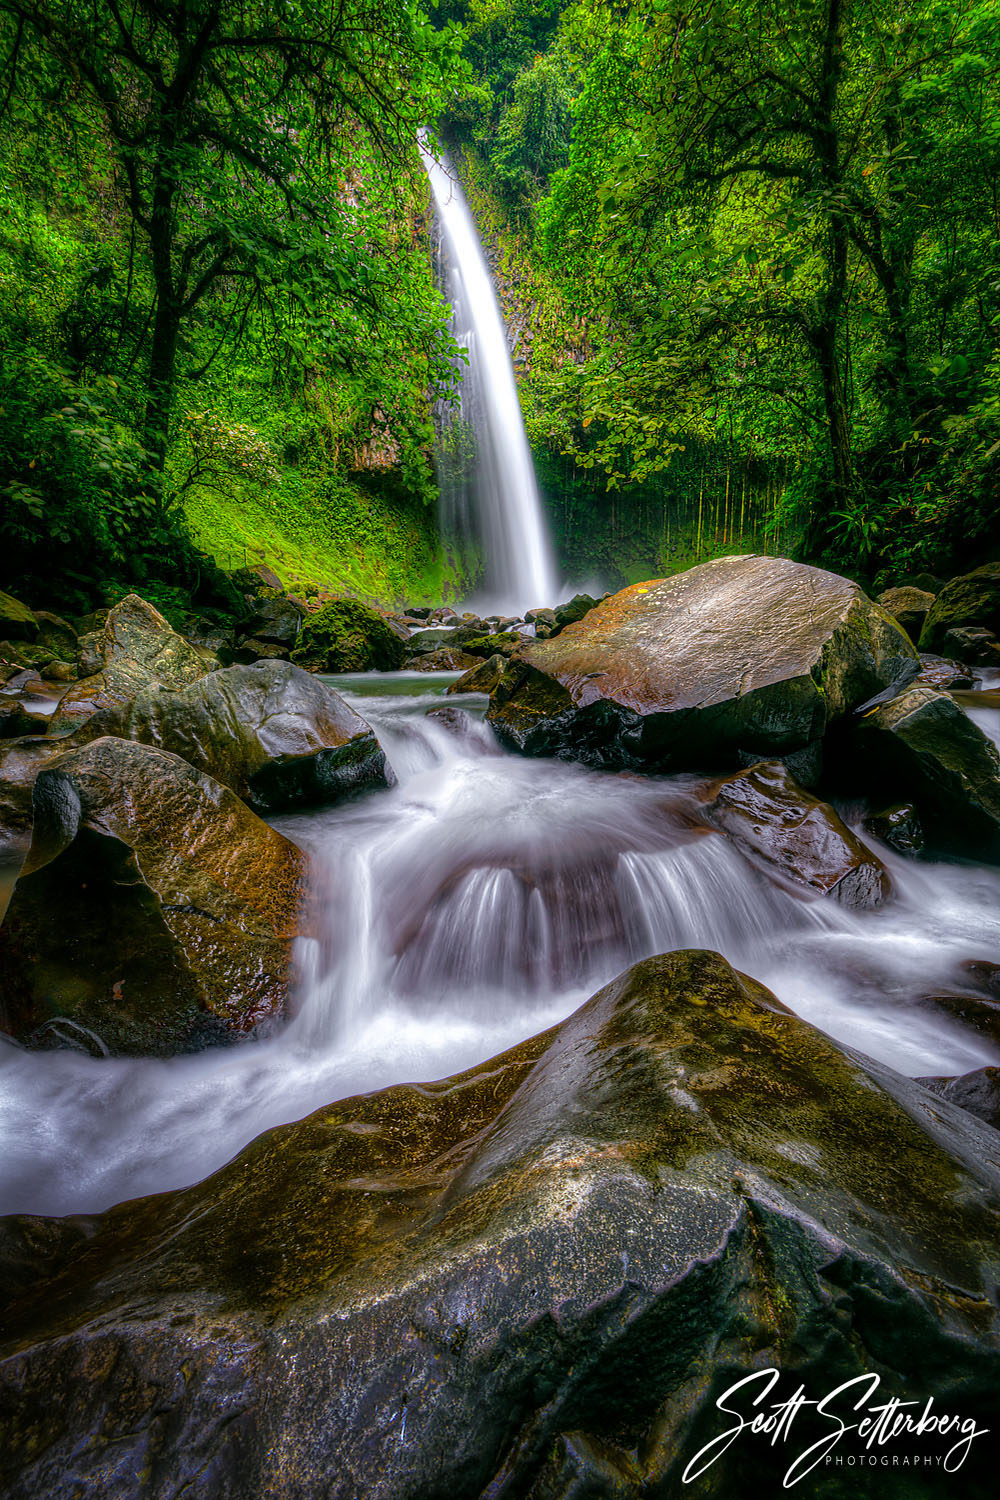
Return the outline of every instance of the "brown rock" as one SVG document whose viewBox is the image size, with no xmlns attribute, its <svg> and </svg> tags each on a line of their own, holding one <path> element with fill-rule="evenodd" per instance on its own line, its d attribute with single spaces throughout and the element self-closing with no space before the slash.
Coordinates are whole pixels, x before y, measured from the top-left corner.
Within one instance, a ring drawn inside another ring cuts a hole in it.
<svg viewBox="0 0 1000 1500">
<path fill-rule="evenodd" d="M 34 827 L 31 848 L 0 931 L 0 958 L 5 978 L 0 1003 L 0 1029 L 30 1045 L 48 1038 L 64 1019 L 95 1034 L 111 1053 L 165 1055 L 239 1037 L 267 1019 L 283 1015 L 288 1003 L 292 948 L 304 893 L 305 863 L 301 851 L 255 816 L 235 794 L 166 751 L 107 737 L 59 756 L 39 771 L 34 788 Z"/>
<path fill-rule="evenodd" d="M 100 663 L 99 670 L 76 684 L 63 696 L 50 724 L 50 732 L 58 735 L 76 727 L 100 709 L 128 702 L 142 689 L 157 684 L 178 689 L 204 676 L 215 662 L 174 631 L 160 613 L 136 595 L 128 595 L 110 611 L 95 646 L 95 657 Z M 85 639 L 81 638 L 81 661 L 87 661 Z"/>
<path fill-rule="evenodd" d="M 753 756 L 782 757 L 816 746 L 832 723 L 880 692 L 910 680 L 920 666 L 914 648 L 896 622 L 846 579 L 778 557 L 724 557 L 669 578 L 631 586 L 597 607 L 552 639 L 524 645 L 493 695 L 488 718 L 507 745 L 531 754 L 557 755 L 595 765 L 662 771 L 744 763 Z"/>
<path fill-rule="evenodd" d="M 705 810 L 708 820 L 732 839 L 757 864 L 795 889 L 804 887 L 831 896 L 850 908 L 878 907 L 892 891 L 889 874 L 879 859 L 847 828 L 833 808 L 804 791 L 780 762 L 762 762 L 739 774 L 711 784 L 708 790 L 711 798 Z"/>
<path fill-rule="evenodd" d="M 898 587 L 887 590 L 878 596 L 878 602 L 900 625 L 914 641 L 918 640 L 925 620 L 934 600 L 934 594 L 913 587 Z"/>
<path fill-rule="evenodd" d="M 506 658 L 497 654 L 469 669 L 462 678 L 450 685 L 447 690 L 449 694 L 470 693 L 491 694 L 502 680 L 507 664 Z"/>
</svg>

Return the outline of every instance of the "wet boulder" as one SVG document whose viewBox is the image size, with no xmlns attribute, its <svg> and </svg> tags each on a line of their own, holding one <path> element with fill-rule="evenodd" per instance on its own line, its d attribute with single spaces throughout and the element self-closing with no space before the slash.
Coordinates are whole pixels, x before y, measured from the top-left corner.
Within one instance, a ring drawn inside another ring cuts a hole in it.
<svg viewBox="0 0 1000 1500">
<path fill-rule="evenodd" d="M 467 641 L 482 638 L 482 630 L 468 625 L 455 626 L 434 626 L 422 627 L 409 638 L 406 649 L 407 665 L 414 666 L 416 658 L 436 653 L 442 650 L 454 650 L 465 651 Z"/>
<path fill-rule="evenodd" d="M 292 659 L 307 670 L 332 673 L 397 670 L 402 664 L 406 650 L 406 632 L 392 628 L 379 612 L 355 599 L 344 598 L 332 601 L 305 619 Z"/>
<path fill-rule="evenodd" d="M 29 608 L 16 598 L 0 590 L 0 638 L 9 641 L 35 641 L 38 635 L 38 623 L 34 614 Z"/>
<path fill-rule="evenodd" d="M 46 611 L 35 611 L 35 618 L 38 625 L 37 644 L 51 648 L 56 658 L 71 663 L 76 657 L 78 638 L 77 632 L 69 622 L 56 614 Z"/>
<path fill-rule="evenodd" d="M 708 800 L 704 810 L 708 821 L 731 838 L 756 865 L 793 889 L 807 889 L 832 897 L 849 908 L 869 908 L 881 905 L 891 891 L 891 881 L 883 863 L 850 831 L 832 807 L 807 793 L 780 762 L 762 762 L 743 772 L 712 784 L 707 790 Z"/>
<path fill-rule="evenodd" d="M 36 733 L 0 742 L 0 840 L 21 835 L 32 827 L 32 796 L 35 781 L 40 770 L 75 743 L 74 736 L 55 738 L 40 730 Z"/>
<path fill-rule="evenodd" d="M 49 725 L 46 716 L 31 712 L 27 704 L 19 698 L 7 695 L 0 695 L 0 740 L 8 740 L 20 737 L 45 734 Z"/>
<path fill-rule="evenodd" d="M 444 647 L 429 653 L 419 655 L 407 659 L 406 665 L 408 670 L 423 672 L 458 672 L 465 673 L 480 666 L 481 658 L 469 654 L 459 649 Z"/>
<path fill-rule="evenodd" d="M 830 725 L 878 693 L 910 680 L 920 667 L 916 651 L 898 624 L 848 579 L 777 557 L 724 557 L 668 579 L 634 585 L 602 603 L 550 640 L 525 643 L 492 696 L 489 719 L 505 744 L 529 754 L 555 755 L 593 765 L 659 771 L 745 764 L 752 759 L 799 756 L 806 767 Z"/>
<path fill-rule="evenodd" d="M 233 792 L 161 749 L 109 737 L 60 755 L 39 770 L 33 791 L 34 823 L 31 847 L 0 931 L 0 963 L 5 977 L 0 1002 L 0 1028 L 27 1045 L 43 1043 L 65 1022 L 93 1034 L 113 1054 L 165 1055 L 232 1040 L 285 1013 L 288 1004 L 293 940 L 299 928 L 305 876 L 304 857 L 295 846 L 255 816 Z"/>
<path fill-rule="evenodd" d="M 996 1129 L 1000 1129 L 1000 1067 L 990 1066 L 956 1077 L 924 1078 L 917 1080 L 934 1093 L 974 1115 Z"/>
<path fill-rule="evenodd" d="M 1000 859 L 1000 756 L 995 746 L 949 695 L 915 685 L 861 716 L 848 734 L 843 752 L 873 796 L 902 797 L 915 805 L 928 840 L 940 849 L 992 860 Z"/>
<path fill-rule="evenodd" d="M 900 625 L 912 640 L 918 641 L 929 610 L 934 602 L 934 594 L 918 588 L 903 586 L 889 589 L 878 596 L 878 602 Z"/>
<path fill-rule="evenodd" d="M 935 688 L 942 691 L 957 688 L 972 688 L 974 681 L 973 674 L 968 666 L 957 661 L 927 653 L 921 653 L 921 668 L 913 684 Z"/>
<path fill-rule="evenodd" d="M 212 673 L 177 691 L 156 685 L 138 694 L 130 703 L 99 713 L 80 731 L 80 740 L 113 735 L 166 749 L 231 789 L 261 816 L 292 807 L 336 802 L 364 790 L 385 787 L 394 779 L 372 729 L 336 692 L 299 667 L 283 662 L 263 661 L 253 666 L 235 666 Z"/>
<path fill-rule="evenodd" d="M 817 1400 L 847 1379 L 878 1371 L 878 1399 L 926 1400 L 990 1429 L 1000 1377 L 1000 1323 L 993 1291 L 1000 1268 L 1000 1153 L 990 1127 L 879 1064 L 839 1048 L 714 954 L 685 951 L 645 961 L 619 977 L 559 1026 L 455 1078 L 350 1098 L 260 1137 L 230 1164 L 197 1186 L 121 1205 L 85 1221 L 20 1218 L 2 1224 L 0 1385 L 6 1414 L 0 1481 L 11 1500 L 75 1492 L 132 1500 L 137 1476 L 155 1463 L 157 1492 L 210 1500 L 221 1494 L 405 1500 L 682 1494 L 685 1467 L 729 1423 L 715 1404 L 736 1381 L 771 1368 L 781 1373 L 780 1396 Z M 716 1495 L 779 1492 L 790 1461 L 830 1428 L 803 1409 L 790 1446 L 747 1435 L 720 1454 L 710 1475 Z M 844 1470 L 820 1464 L 808 1477 L 809 1496 L 842 1496 Z M 963 1486 L 988 1480 L 994 1456 L 982 1439 L 962 1470 Z M 602 1483 L 558 1486 L 581 1466 Z"/>
<path fill-rule="evenodd" d="M 581 620 L 602 601 L 585 593 L 580 593 L 568 601 L 556 606 L 553 611 L 555 627 L 551 634 L 557 634 L 568 626 Z"/>
<path fill-rule="evenodd" d="M 239 625 L 237 633 L 240 638 L 248 638 L 274 645 L 290 648 L 295 644 L 306 612 L 302 606 L 274 589 L 256 595 L 252 609 Z"/>
<path fill-rule="evenodd" d="M 935 652 L 942 650 L 946 634 L 953 628 L 969 626 L 984 627 L 995 634 L 1000 633 L 1000 562 L 991 562 L 968 574 L 951 579 L 938 593 L 924 623 L 920 638 L 921 651 Z"/>
<path fill-rule="evenodd" d="M 981 626 L 963 626 L 950 628 L 943 637 L 942 650 L 948 655 L 970 665 L 1000 668 L 1000 642 L 994 632 Z"/>
<path fill-rule="evenodd" d="M 491 694 L 502 680 L 507 664 L 506 660 L 502 655 L 497 654 L 471 668 L 456 682 L 448 687 L 448 694 L 477 693 Z"/>
<path fill-rule="evenodd" d="M 144 688 L 157 684 L 178 689 L 201 678 L 218 663 L 210 656 L 187 642 L 152 605 L 131 593 L 112 609 L 91 642 L 86 635 L 80 640 L 80 666 L 94 666 L 96 670 L 66 691 L 50 723 L 50 733 L 61 734 L 73 729 L 101 709 L 126 703 Z"/>
<path fill-rule="evenodd" d="M 906 855 L 917 855 L 923 850 L 925 841 L 922 827 L 915 807 L 910 803 L 898 803 L 869 814 L 865 819 L 863 825 L 865 832 L 878 839 L 899 853 Z"/>
</svg>

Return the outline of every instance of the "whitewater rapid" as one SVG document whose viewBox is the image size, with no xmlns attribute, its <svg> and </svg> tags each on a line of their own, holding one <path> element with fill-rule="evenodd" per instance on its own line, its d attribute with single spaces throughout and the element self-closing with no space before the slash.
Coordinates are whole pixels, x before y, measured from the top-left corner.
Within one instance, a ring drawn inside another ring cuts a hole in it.
<svg viewBox="0 0 1000 1500">
<path fill-rule="evenodd" d="M 275 824 L 313 856 L 318 911 L 313 935 L 299 940 L 297 1015 L 270 1038 L 167 1060 L 96 1059 L 73 1051 L 31 1052 L 0 1042 L 0 1212 L 93 1213 L 127 1197 L 188 1185 L 225 1163 L 257 1134 L 345 1096 L 401 1082 L 435 1079 L 471 1066 L 565 1017 L 595 990 L 637 958 L 679 947 L 710 947 L 771 988 L 792 1009 L 833 1036 L 910 1075 L 955 1074 L 1000 1061 L 999 1049 L 918 999 L 957 987 L 962 959 L 1000 960 L 1000 871 L 969 865 L 906 861 L 879 847 L 894 880 L 895 896 L 877 912 L 849 912 L 829 898 L 803 899 L 769 881 L 720 834 L 704 832 L 692 815 L 691 778 L 644 778 L 595 772 L 560 762 L 519 758 L 501 751 L 481 717 L 485 699 L 442 696 L 454 675 L 371 675 L 330 681 L 371 722 L 399 779 L 397 786 L 343 806 L 282 817 Z"/>
</svg>

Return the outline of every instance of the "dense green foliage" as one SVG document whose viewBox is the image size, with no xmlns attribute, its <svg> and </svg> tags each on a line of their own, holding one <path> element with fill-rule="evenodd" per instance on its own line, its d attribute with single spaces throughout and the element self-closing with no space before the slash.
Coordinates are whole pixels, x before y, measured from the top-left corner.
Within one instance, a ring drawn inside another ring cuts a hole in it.
<svg viewBox="0 0 1000 1500">
<path fill-rule="evenodd" d="M 425 240 L 426 191 L 415 146 L 415 129 L 438 108 L 457 66 L 453 32 L 434 28 L 408 0 L 362 0 L 318 6 L 144 0 L 124 12 L 108 0 L 1 0 L 4 47 L 0 328 L 3 339 L 0 538 L 7 576 L 26 575 L 37 590 L 55 576 L 79 584 L 156 576 L 193 591 L 207 575 L 189 533 L 230 566 L 262 547 L 291 574 L 385 593 L 442 586 L 426 505 L 434 496 L 429 395 L 450 380 L 452 350 Z"/>
<path fill-rule="evenodd" d="M 535 362 L 547 444 L 624 491 L 670 468 L 691 445 L 725 443 L 738 457 L 792 475 L 785 489 L 786 524 L 801 519 L 807 555 L 878 576 L 921 565 L 948 569 L 997 542 L 1000 372 L 1000 16 L 992 3 L 884 0 L 668 0 L 629 7 L 572 0 L 559 11 L 531 0 L 472 0 L 465 11 L 478 80 L 448 116 L 450 130 L 476 150 L 564 309 L 564 359 Z"/>
</svg>

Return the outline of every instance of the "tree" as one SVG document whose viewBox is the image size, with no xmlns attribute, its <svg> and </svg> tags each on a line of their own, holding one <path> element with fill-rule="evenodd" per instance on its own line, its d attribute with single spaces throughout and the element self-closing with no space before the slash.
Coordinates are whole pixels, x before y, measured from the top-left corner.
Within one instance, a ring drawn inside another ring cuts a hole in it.
<svg viewBox="0 0 1000 1500">
<path fill-rule="evenodd" d="M 66 91 L 92 113 L 113 160 L 123 203 L 147 255 L 155 296 L 149 347 L 143 439 L 157 469 L 164 468 L 182 337 L 203 303 L 220 287 L 226 292 L 225 333 L 238 338 L 251 313 L 288 300 L 314 353 L 331 350 L 348 361 L 359 318 L 378 321 L 395 300 L 398 319 L 411 317 L 414 342 L 434 343 L 442 327 L 424 298 L 413 304 L 397 294 L 406 269 L 388 219 L 384 188 L 391 174 L 375 169 L 414 158 L 415 129 L 434 111 L 455 59 L 454 34 L 435 30 L 409 0 L 139 0 L 125 8 L 116 0 L 0 0 L 9 31 L 4 102 L 8 108 L 25 89 Z"/>
</svg>

